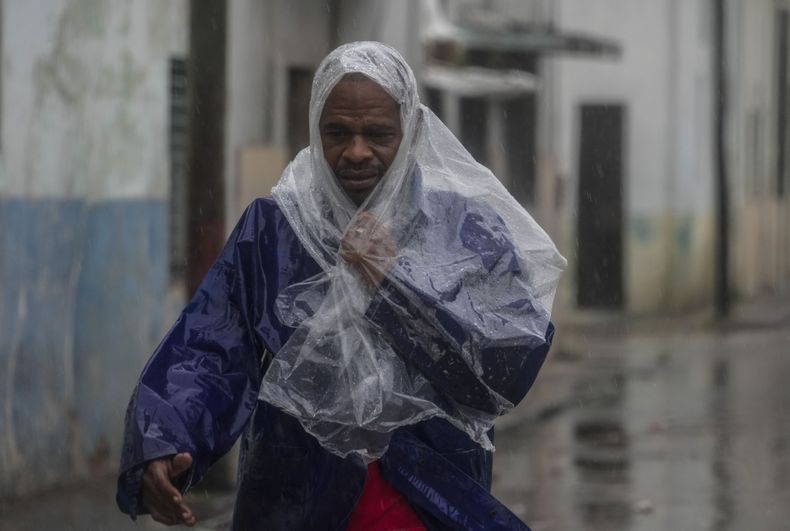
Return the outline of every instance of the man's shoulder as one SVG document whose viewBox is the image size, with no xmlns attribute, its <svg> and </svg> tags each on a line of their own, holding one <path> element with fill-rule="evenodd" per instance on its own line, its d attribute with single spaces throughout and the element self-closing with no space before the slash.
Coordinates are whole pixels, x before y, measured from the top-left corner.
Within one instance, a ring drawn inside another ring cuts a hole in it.
<svg viewBox="0 0 790 531">
<path fill-rule="evenodd" d="M 256 234 L 266 227 L 275 227 L 279 225 L 283 215 L 277 202 L 271 197 L 261 197 L 253 200 L 244 211 L 238 223 L 240 240 L 254 239 Z"/>
<path fill-rule="evenodd" d="M 248 207 L 248 209 L 262 214 L 275 213 L 281 212 L 279 206 L 272 196 L 268 196 L 255 198 Z"/>
<path fill-rule="evenodd" d="M 246 208 L 242 216 L 242 221 L 247 221 L 247 222 L 255 220 L 274 221 L 282 217 L 282 212 L 277 202 L 270 196 L 255 198 Z"/>
</svg>

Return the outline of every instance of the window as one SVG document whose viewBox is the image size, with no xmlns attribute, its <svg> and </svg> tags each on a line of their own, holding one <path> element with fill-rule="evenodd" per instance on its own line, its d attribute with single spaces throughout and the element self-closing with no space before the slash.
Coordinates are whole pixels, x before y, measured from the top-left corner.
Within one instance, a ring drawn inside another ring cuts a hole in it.
<svg viewBox="0 0 790 531">
<path fill-rule="evenodd" d="M 169 244 L 170 248 L 170 271 L 172 280 L 181 280 L 185 278 L 187 257 L 187 169 L 189 130 L 189 118 L 187 94 L 187 61 L 183 58 L 172 58 L 170 62 L 170 73 L 169 77 L 170 93 L 169 155 L 170 159 L 170 207 L 169 212 L 170 234 Z"/>
</svg>

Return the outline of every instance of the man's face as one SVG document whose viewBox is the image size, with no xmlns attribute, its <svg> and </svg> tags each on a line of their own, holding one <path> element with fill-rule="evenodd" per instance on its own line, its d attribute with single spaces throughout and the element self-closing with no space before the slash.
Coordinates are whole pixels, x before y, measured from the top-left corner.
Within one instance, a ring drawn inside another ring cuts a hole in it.
<svg viewBox="0 0 790 531">
<path fill-rule="evenodd" d="M 326 102 L 319 123 L 319 129 L 325 158 L 343 189 L 356 205 L 360 205 L 374 189 L 394 160 L 402 139 L 399 108 L 397 102 L 378 84 L 363 76 L 345 76 L 333 89 Z"/>
</svg>

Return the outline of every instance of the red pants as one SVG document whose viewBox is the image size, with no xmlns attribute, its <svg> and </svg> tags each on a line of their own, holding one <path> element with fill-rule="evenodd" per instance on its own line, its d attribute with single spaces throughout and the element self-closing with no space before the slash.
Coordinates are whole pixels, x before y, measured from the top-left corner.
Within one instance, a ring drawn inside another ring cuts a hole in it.
<svg viewBox="0 0 790 531">
<path fill-rule="evenodd" d="M 381 474 L 378 461 L 374 461 L 369 466 L 365 486 L 361 497 L 351 516 L 348 527 L 348 531 L 425 531 L 426 529 L 405 498 L 388 483 Z"/>
</svg>

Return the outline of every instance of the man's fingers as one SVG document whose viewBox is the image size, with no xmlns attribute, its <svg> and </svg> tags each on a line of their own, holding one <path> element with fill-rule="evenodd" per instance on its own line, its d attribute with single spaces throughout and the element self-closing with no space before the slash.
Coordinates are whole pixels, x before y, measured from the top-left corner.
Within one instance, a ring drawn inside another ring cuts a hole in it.
<svg viewBox="0 0 790 531">
<path fill-rule="evenodd" d="M 155 520 L 171 525 L 182 523 L 188 526 L 194 525 L 197 521 L 191 510 L 184 503 L 175 503 L 174 500 L 168 500 L 156 497 L 148 498 L 144 497 L 143 503 Z"/>
<path fill-rule="evenodd" d="M 388 225 L 380 222 L 371 214 L 366 211 L 358 215 L 353 224 L 347 231 L 340 243 L 340 257 L 354 267 L 375 285 L 379 285 L 385 276 L 398 252 L 397 247 L 390 237 L 390 229 Z"/>
<path fill-rule="evenodd" d="M 169 467 L 164 469 L 158 468 L 153 471 L 153 484 L 155 495 L 168 513 L 179 514 L 182 499 L 180 491 L 173 485 L 170 479 L 171 468 Z"/>
<path fill-rule="evenodd" d="M 178 514 L 181 510 L 181 495 L 176 488 L 171 485 L 168 479 L 164 479 L 161 477 L 152 477 L 149 484 L 147 484 L 143 493 L 143 505 L 150 511 L 156 510 L 163 514 Z"/>
<path fill-rule="evenodd" d="M 190 527 L 194 526 L 196 524 L 197 520 L 190 512 L 189 515 L 183 516 L 182 515 L 182 520 L 184 524 Z"/>
<path fill-rule="evenodd" d="M 349 241 L 345 239 L 341 241 L 341 255 L 345 255 L 344 256 L 356 252 L 356 247 Z"/>
<path fill-rule="evenodd" d="M 144 507 L 148 510 L 156 521 L 169 525 L 181 523 L 191 526 L 195 524 L 196 520 L 190 508 L 183 503 L 182 495 L 172 482 L 172 478 L 177 477 L 187 471 L 193 465 L 193 459 L 189 453 L 181 453 L 172 458 L 165 458 L 156 460 L 149 463 L 143 476 L 143 486 L 142 499 Z"/>
<path fill-rule="evenodd" d="M 143 496 L 143 505 L 156 521 L 169 525 L 173 525 L 179 520 L 174 512 L 167 505 L 166 500 L 158 498 L 160 497 L 148 495 L 144 491 Z"/>
<path fill-rule="evenodd" d="M 178 520 L 188 526 L 193 526 L 197 521 L 195 517 L 189 508 L 185 504 L 181 503 L 177 516 Z"/>
<path fill-rule="evenodd" d="M 342 258 L 350 264 L 353 265 L 357 265 L 362 262 L 362 258 L 358 252 L 352 251 L 345 251 L 341 253 Z"/>
<path fill-rule="evenodd" d="M 185 453 L 180 453 L 175 456 L 172 461 L 172 466 L 170 474 L 170 477 L 173 478 L 177 477 L 188 470 L 192 465 L 193 461 L 192 457 L 189 453 L 183 452 Z"/>
<path fill-rule="evenodd" d="M 144 506 L 154 519 L 163 523 L 167 523 L 171 525 L 177 521 L 176 515 L 170 511 L 160 503 L 156 503 L 153 499 L 146 502 L 144 500 Z"/>
<path fill-rule="evenodd" d="M 190 508 L 186 504 L 181 501 L 180 505 L 179 503 L 178 515 L 185 523 L 189 520 L 196 520 Z"/>
<path fill-rule="evenodd" d="M 173 459 L 170 474 L 170 478 L 175 478 L 187 472 L 193 466 L 193 458 L 188 452 L 178 453 Z M 179 491 L 171 500 L 178 505 L 177 514 L 180 521 L 189 526 L 196 524 L 196 519 L 192 513 L 191 509 L 187 505 L 183 503 L 183 499 Z"/>
<path fill-rule="evenodd" d="M 171 499 L 173 495 L 173 491 L 177 492 L 168 479 L 169 459 L 161 459 L 149 463 L 143 476 L 143 489 L 142 494 L 144 504 L 149 511 L 157 510 L 159 512 L 165 514 L 169 514 L 174 512 L 174 507 Z"/>
<path fill-rule="evenodd" d="M 161 512 L 157 509 L 151 508 L 149 510 L 152 518 L 156 521 L 163 524 L 168 525 L 174 525 L 180 522 L 173 517 Z"/>
<path fill-rule="evenodd" d="M 362 227 L 367 227 L 377 222 L 375 216 L 368 211 L 364 211 L 358 215 L 355 221 L 355 225 Z"/>
<path fill-rule="evenodd" d="M 342 239 L 340 245 L 341 251 L 350 252 L 357 252 L 364 256 L 372 256 L 393 257 L 397 255 L 397 247 L 389 237 L 383 237 L 375 236 L 371 238 L 361 238 L 355 239 L 352 237 Z"/>
</svg>

